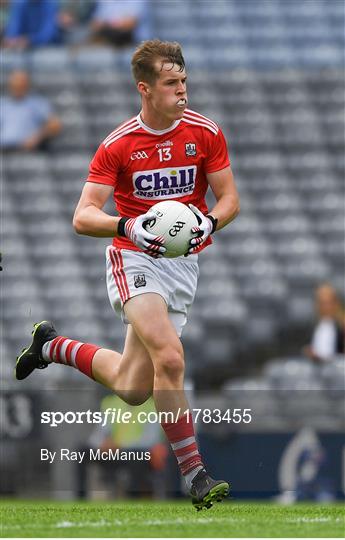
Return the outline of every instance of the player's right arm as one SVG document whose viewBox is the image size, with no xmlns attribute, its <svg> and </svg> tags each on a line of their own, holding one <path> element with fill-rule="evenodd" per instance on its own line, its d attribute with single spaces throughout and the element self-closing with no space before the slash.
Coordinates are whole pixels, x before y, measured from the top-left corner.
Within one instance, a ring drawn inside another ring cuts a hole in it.
<svg viewBox="0 0 345 540">
<path fill-rule="evenodd" d="M 156 258 L 161 257 L 165 250 L 162 246 L 162 238 L 151 234 L 144 227 L 145 222 L 156 217 L 149 212 L 135 218 L 117 217 L 111 216 L 103 211 L 103 207 L 113 192 L 113 187 L 105 184 L 99 184 L 86 181 L 81 196 L 76 208 L 73 219 L 73 224 L 75 231 L 79 234 L 96 237 L 115 237 L 126 236 L 138 247 L 151 256 Z"/>
<path fill-rule="evenodd" d="M 79 234 L 97 237 L 111 237 L 118 236 L 118 225 L 120 217 L 111 216 L 103 211 L 103 207 L 113 192 L 113 188 L 109 185 L 86 182 L 84 186 L 83 190 L 75 211 L 73 219 L 73 224 L 75 231 Z"/>
</svg>

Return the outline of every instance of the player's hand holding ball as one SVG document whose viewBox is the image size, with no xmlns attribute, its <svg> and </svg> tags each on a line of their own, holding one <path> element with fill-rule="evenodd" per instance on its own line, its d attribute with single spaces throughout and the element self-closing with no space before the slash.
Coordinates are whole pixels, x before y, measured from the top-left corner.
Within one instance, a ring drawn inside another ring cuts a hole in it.
<svg viewBox="0 0 345 540">
<path fill-rule="evenodd" d="M 194 253 L 216 229 L 217 220 L 211 216 L 204 216 L 200 210 L 192 204 L 187 205 L 173 200 L 160 202 L 151 207 L 147 213 L 140 215 L 136 218 L 121 218 L 118 227 L 118 234 L 128 238 L 145 253 L 155 258 L 173 258 Z"/>
<path fill-rule="evenodd" d="M 146 224 L 146 228 L 153 234 L 164 239 L 164 246 L 166 250 L 163 256 L 166 258 L 175 258 L 185 255 L 190 245 L 189 242 L 193 236 L 192 232 L 192 228 L 198 225 L 197 217 L 188 206 L 178 201 L 172 200 L 168 200 L 157 203 L 151 207 L 150 212 L 154 213 L 154 218 Z"/>
<path fill-rule="evenodd" d="M 154 213 L 150 210 L 147 213 L 142 214 L 135 218 L 121 218 L 118 225 L 118 233 L 120 236 L 124 236 L 130 239 L 137 247 L 141 249 L 147 254 L 155 258 L 161 258 L 166 250 L 163 246 L 164 241 L 164 237 L 152 234 L 146 230 L 145 225 L 156 217 Z"/>
<path fill-rule="evenodd" d="M 211 216 L 205 216 L 197 207 L 192 204 L 188 204 L 189 207 L 196 216 L 199 225 L 192 228 L 192 233 L 197 235 L 189 241 L 190 246 L 186 255 L 194 253 L 207 239 L 216 229 L 217 224 L 217 220 Z"/>
</svg>

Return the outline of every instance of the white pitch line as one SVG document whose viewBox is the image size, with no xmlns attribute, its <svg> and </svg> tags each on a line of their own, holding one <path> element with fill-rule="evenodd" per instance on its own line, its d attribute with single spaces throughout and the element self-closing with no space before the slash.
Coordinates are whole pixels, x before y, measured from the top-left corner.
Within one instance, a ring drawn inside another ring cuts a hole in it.
<svg viewBox="0 0 345 540">
<path fill-rule="evenodd" d="M 305 517 L 291 518 L 287 518 L 286 521 L 290 523 L 313 523 L 334 522 L 339 522 L 344 521 L 344 517 L 343 519 L 339 518 L 333 518 L 329 516 L 330 517 L 317 517 L 313 518 Z"/>
<path fill-rule="evenodd" d="M 227 517 L 200 517 L 190 518 L 179 518 L 168 520 L 153 519 L 147 520 L 136 520 L 135 524 L 139 526 L 170 525 L 199 524 L 234 523 L 250 523 L 251 521 L 245 518 Z M 133 519 L 119 519 L 107 520 L 103 519 L 96 521 L 80 521 L 76 522 L 70 521 L 65 521 L 49 524 L 27 524 L 25 528 L 32 529 L 39 529 L 47 527 L 51 529 L 94 527 L 108 527 L 132 525 Z M 345 521 L 339 517 L 335 518 L 331 517 L 299 517 L 297 518 L 287 518 L 280 521 L 287 523 L 338 523 Z M 21 529 L 23 525 L 10 525 L 2 524 L 2 530 Z"/>
<path fill-rule="evenodd" d="M 246 521 L 242 518 L 239 519 L 231 517 L 225 518 L 215 518 L 217 517 L 203 518 L 202 517 L 189 519 L 178 518 L 170 520 L 161 520 L 157 519 L 143 520 L 136 520 L 135 524 L 143 526 L 160 525 L 182 525 L 191 523 L 196 524 L 200 523 L 205 524 L 209 523 L 232 522 L 241 522 Z M 120 526 L 134 523 L 132 519 L 116 520 L 117 519 L 109 521 L 103 520 L 96 522 L 71 522 L 67 521 L 58 523 L 54 526 L 58 528 L 77 527 L 90 526 L 94 527 L 99 526 L 112 526 L 116 525 Z"/>
<path fill-rule="evenodd" d="M 143 525 L 161 525 L 168 524 L 166 525 L 175 524 L 189 524 L 191 523 L 196 524 L 200 523 L 205 524 L 210 523 L 231 522 L 235 522 L 237 523 L 247 521 L 243 518 L 235 518 L 230 516 L 228 517 L 219 518 L 215 517 L 200 517 L 188 518 L 184 519 L 182 518 L 178 518 L 171 520 L 161 520 L 157 519 L 147 520 L 140 522 L 139 523 Z"/>
<path fill-rule="evenodd" d="M 123 522 L 115 519 L 111 521 L 103 520 L 98 521 L 94 522 L 86 521 L 88 522 L 77 522 L 63 521 L 56 524 L 51 524 L 50 527 L 52 528 L 56 528 L 89 527 L 99 527 L 106 526 L 123 525 Z"/>
<path fill-rule="evenodd" d="M 213 517 L 205 517 L 185 518 L 187 519 L 180 518 L 165 520 L 154 519 L 150 520 L 135 520 L 136 525 L 141 526 L 164 525 L 172 525 L 197 524 L 199 523 L 204 524 L 223 523 L 229 522 L 233 523 L 246 522 L 245 518 L 235 518 L 230 516 L 221 518 Z M 65 528 L 100 527 L 106 527 L 123 526 L 134 523 L 132 519 L 125 519 L 103 520 L 105 519 L 97 521 L 81 521 L 77 522 L 69 521 L 63 521 L 53 524 L 27 524 L 26 527 L 30 529 L 39 529 L 43 527 L 53 528 Z M 19 529 L 23 527 L 20 525 L 3 525 L 3 529 Z"/>
</svg>

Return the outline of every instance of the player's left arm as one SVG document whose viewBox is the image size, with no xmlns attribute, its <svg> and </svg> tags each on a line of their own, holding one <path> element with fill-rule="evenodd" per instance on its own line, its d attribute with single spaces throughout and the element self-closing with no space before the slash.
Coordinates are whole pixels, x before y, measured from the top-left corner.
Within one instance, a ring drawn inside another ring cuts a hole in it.
<svg viewBox="0 0 345 540">
<path fill-rule="evenodd" d="M 207 173 L 207 180 L 216 199 L 216 204 L 206 216 L 202 214 L 200 210 L 191 204 L 189 206 L 196 215 L 198 220 L 198 226 L 193 228 L 191 231 L 197 235 L 190 242 L 190 246 L 189 253 L 193 253 L 198 247 L 205 242 L 209 235 L 222 228 L 235 219 L 240 210 L 239 197 L 230 165 L 222 170 L 211 173 Z"/>
<path fill-rule="evenodd" d="M 207 173 L 207 181 L 217 201 L 215 205 L 209 213 L 210 216 L 217 220 L 215 230 L 219 230 L 234 220 L 239 213 L 240 209 L 239 195 L 236 187 L 233 174 L 230 166 L 226 167 L 226 168 L 216 172 L 211 173 Z"/>
</svg>

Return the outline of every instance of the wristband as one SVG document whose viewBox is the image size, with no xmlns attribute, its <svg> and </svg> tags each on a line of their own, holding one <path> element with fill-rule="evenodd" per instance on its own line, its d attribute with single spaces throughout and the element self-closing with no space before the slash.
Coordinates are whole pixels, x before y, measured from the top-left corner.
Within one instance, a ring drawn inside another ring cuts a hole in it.
<svg viewBox="0 0 345 540">
<path fill-rule="evenodd" d="M 126 237 L 125 226 L 126 222 L 131 218 L 123 217 L 118 221 L 117 231 L 118 235 L 122 237 Z"/>
<path fill-rule="evenodd" d="M 212 229 L 210 234 L 213 234 L 216 230 L 218 222 L 218 219 L 213 217 L 213 216 L 208 214 L 208 215 L 205 216 L 211 221 L 212 225 Z"/>
</svg>

